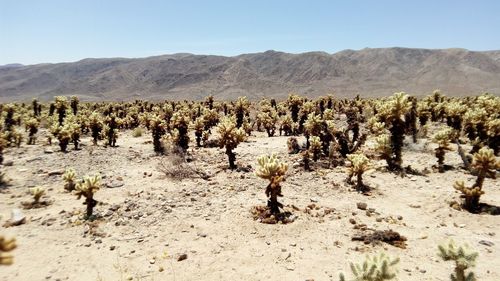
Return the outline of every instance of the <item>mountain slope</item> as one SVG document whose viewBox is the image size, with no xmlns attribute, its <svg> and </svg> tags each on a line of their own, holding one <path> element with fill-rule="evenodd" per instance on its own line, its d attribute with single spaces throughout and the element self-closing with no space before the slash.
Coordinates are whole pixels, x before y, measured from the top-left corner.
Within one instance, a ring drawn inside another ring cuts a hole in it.
<svg viewBox="0 0 500 281">
<path fill-rule="evenodd" d="M 500 94 L 500 51 L 475 52 L 462 49 L 446 49 L 440 50 L 397 48 L 347 50 L 332 54 L 317 52 L 291 54 L 273 51 L 229 57 L 185 54 L 177 54 L 135 59 L 114 58 L 106 59 L 85 59 L 77 62 L 8 67 L 0 67 L 0 101 L 28 100 L 35 96 L 44 100 L 51 99 L 55 95 L 78 95 L 85 100 L 126 100 L 139 98 L 148 99 L 196 99 L 212 93 L 216 98 L 229 99 L 239 95 L 246 95 L 253 99 L 263 96 L 284 97 L 291 92 L 314 96 L 334 93 L 338 96 L 349 97 L 358 94 L 365 96 L 380 96 L 399 91 L 420 95 L 426 94 L 437 88 L 449 95 L 462 95 L 477 94 L 485 91 L 496 94 Z"/>
</svg>

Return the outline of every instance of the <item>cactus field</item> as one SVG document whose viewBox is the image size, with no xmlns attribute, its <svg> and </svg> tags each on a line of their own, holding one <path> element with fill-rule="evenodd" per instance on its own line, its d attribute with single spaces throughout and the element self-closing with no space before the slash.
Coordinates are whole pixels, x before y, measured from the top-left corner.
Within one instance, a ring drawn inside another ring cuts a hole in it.
<svg viewBox="0 0 500 281">
<path fill-rule="evenodd" d="M 369 281 L 394 280 L 467 280 L 500 281 L 500 154 L 500 97 L 489 94 L 457 98 L 437 90 L 419 97 L 400 92 L 381 98 L 344 99 L 331 95 L 313 98 L 291 94 L 284 100 L 267 99 L 251 100 L 241 96 L 232 100 L 216 100 L 211 95 L 202 100 L 167 101 L 87 102 L 75 96 L 57 96 L 50 100 L 0 104 L 0 281 L 63 280 L 365 280 Z"/>
</svg>

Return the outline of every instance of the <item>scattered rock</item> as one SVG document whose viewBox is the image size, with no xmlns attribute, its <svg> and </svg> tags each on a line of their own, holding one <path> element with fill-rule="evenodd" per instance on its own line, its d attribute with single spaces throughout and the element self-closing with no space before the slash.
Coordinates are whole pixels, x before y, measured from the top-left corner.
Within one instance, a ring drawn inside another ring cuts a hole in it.
<svg viewBox="0 0 500 281">
<path fill-rule="evenodd" d="M 53 176 L 60 175 L 64 174 L 64 170 L 51 170 L 53 171 L 49 171 L 48 174 L 49 176 Z"/>
<path fill-rule="evenodd" d="M 106 182 L 105 185 L 107 188 L 116 188 L 124 186 L 124 182 L 122 181 L 113 180 Z"/>
<path fill-rule="evenodd" d="M 359 202 L 356 204 L 358 209 L 362 210 L 366 210 L 367 208 L 367 203 L 361 202 Z"/>
<path fill-rule="evenodd" d="M 11 160 L 5 160 L 7 161 L 3 161 L 3 165 L 6 166 L 13 166 L 13 161 Z"/>
<path fill-rule="evenodd" d="M 181 254 L 177 257 L 177 261 L 181 261 L 186 260 L 188 256 L 186 255 L 188 254 L 183 253 L 185 254 Z"/>
<path fill-rule="evenodd" d="M 494 243 L 490 241 L 484 240 L 480 240 L 479 243 L 480 244 L 490 247 L 494 246 Z"/>
<path fill-rule="evenodd" d="M 116 248 L 117 247 L 113 245 L 112 246 L 111 245 L 109 249 L 111 250 L 109 251 L 114 251 Z"/>
<path fill-rule="evenodd" d="M 48 148 L 47 147 L 44 151 L 44 153 L 49 154 L 55 153 L 54 152 L 52 149 Z"/>
<path fill-rule="evenodd" d="M 22 212 L 20 209 L 13 209 L 11 212 L 11 217 L 4 225 L 4 227 L 17 226 L 25 223 L 26 221 L 26 217 Z"/>
<path fill-rule="evenodd" d="M 349 222 L 354 225 L 355 223 L 356 225 L 356 223 L 355 219 L 351 218 L 350 217 Z"/>
</svg>

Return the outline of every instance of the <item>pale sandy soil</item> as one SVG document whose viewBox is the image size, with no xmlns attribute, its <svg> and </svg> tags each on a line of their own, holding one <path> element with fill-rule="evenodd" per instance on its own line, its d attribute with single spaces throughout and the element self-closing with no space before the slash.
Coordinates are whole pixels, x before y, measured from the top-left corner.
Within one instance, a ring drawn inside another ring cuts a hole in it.
<svg viewBox="0 0 500 281">
<path fill-rule="evenodd" d="M 117 148 L 94 147 L 88 138 L 83 139 L 83 150 L 60 153 L 57 144 L 50 147 L 55 153 L 45 154 L 47 146 L 36 145 L 7 150 L 5 158 L 13 161 L 13 166 L 2 167 L 12 184 L 0 192 L 0 222 L 4 224 L 13 208 L 20 208 L 20 202 L 29 200 L 28 187 L 41 185 L 48 189 L 46 199 L 54 201 L 49 207 L 22 211 L 28 216 L 26 224 L 7 228 L 1 227 L 0 234 L 17 237 L 18 247 L 14 252 L 15 265 L 0 267 L 0 279 L 5 281 L 68 280 L 217 280 L 338 280 L 338 273 L 343 270 L 350 277 L 349 261 L 360 262 L 365 255 L 385 250 L 391 255 L 400 257 L 399 280 L 448 280 L 453 267 L 451 262 L 443 262 L 437 256 L 437 245 L 450 239 L 467 243 L 479 252 L 478 264 L 474 270 L 479 280 L 500 281 L 500 216 L 470 214 L 450 208 L 448 202 L 459 198 L 452 186 L 456 179 L 471 181 L 475 178 L 459 169 L 440 174 L 433 172 L 426 176 L 399 177 L 385 171 L 375 171 L 364 176 L 364 181 L 375 189 L 371 197 L 356 193 L 345 181 L 346 167 L 331 169 L 318 167 L 312 172 L 305 172 L 299 167 L 293 167 L 299 156 L 287 154 L 286 137 L 267 138 L 261 132 L 236 148 L 239 166 L 252 165 L 252 172 L 225 171 L 226 156 L 220 148 L 189 149 L 195 165 L 213 176 L 208 180 L 193 178 L 177 181 L 164 178 L 156 167 L 162 158 L 153 154 L 149 133 L 134 139 L 129 131 L 120 134 Z M 250 213 L 252 206 L 266 203 L 264 189 L 267 183 L 253 174 L 258 154 L 275 152 L 290 165 L 287 181 L 283 183 L 282 203 L 304 208 L 313 202 L 321 208 L 311 214 L 295 211 L 296 221 L 286 225 L 268 225 L 254 221 Z M 75 196 L 64 191 L 61 175 L 49 176 L 48 172 L 62 170 L 67 167 L 75 167 L 79 176 L 101 172 L 104 182 L 123 180 L 123 187 L 103 188 L 97 192 L 96 199 L 101 202 L 96 208 L 96 213 L 102 216 L 95 231 L 101 237 L 85 232 L 89 228 L 79 220 L 85 207 Z M 350 239 L 357 231 L 350 222 L 350 218 L 379 230 L 392 229 L 407 237 L 407 250 L 386 244 L 373 247 Z M 417 145 L 406 146 L 404 152 L 405 165 L 421 170 L 434 164 L 433 145 L 422 138 Z M 493 205 L 500 205 L 500 180 L 486 179 L 481 201 Z M 446 155 L 446 163 L 458 168 L 461 161 L 454 150 Z M 356 206 L 356 202 L 365 202 L 379 214 L 368 216 Z M 402 220 L 376 222 L 377 217 L 384 218 L 402 216 Z M 187 254 L 187 260 L 177 261 L 178 254 Z M 323 216 L 325 208 L 335 208 L 334 212 Z M 480 244 L 481 239 L 492 242 L 492 247 Z M 374 164 L 383 166 L 383 161 Z"/>
</svg>

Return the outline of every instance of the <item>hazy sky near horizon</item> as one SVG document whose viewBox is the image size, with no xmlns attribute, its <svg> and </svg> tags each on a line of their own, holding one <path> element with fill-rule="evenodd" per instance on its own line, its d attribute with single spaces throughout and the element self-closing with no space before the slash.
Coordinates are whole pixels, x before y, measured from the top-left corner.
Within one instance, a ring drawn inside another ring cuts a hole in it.
<svg viewBox="0 0 500 281">
<path fill-rule="evenodd" d="M 0 64 L 14 63 L 33 64 L 37 63 L 74 61 L 90 57 L 139 57 L 182 52 L 201 54 L 233 55 L 270 50 L 275 50 L 296 53 L 312 51 L 323 51 L 332 53 L 345 49 L 353 49 L 389 47 L 442 48 L 465 48 L 473 50 L 485 50 L 500 49 L 500 1 L 490 0 L 467 1 L 463 0 L 429 0 L 413 1 L 387 0 L 343 1 L 250 0 L 246 1 L 226 0 L 189 0 L 179 1 L 141 0 L 0 0 Z"/>
</svg>

